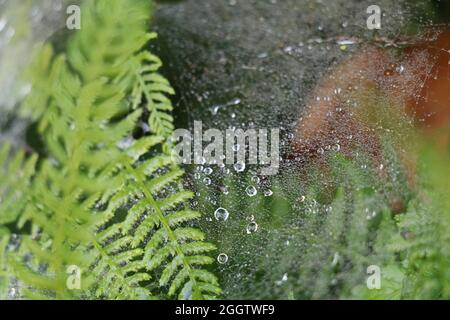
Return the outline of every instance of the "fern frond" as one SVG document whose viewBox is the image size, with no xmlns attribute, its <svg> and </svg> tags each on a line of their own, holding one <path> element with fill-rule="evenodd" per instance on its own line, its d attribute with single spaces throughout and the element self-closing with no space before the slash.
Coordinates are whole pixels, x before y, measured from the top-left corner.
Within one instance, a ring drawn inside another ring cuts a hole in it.
<svg viewBox="0 0 450 320">
<path fill-rule="evenodd" d="M 17 238 L 16 231 L 23 227 L 27 221 L 29 212 L 32 210 L 29 200 L 30 195 L 29 188 L 31 187 L 36 171 L 37 155 L 28 156 L 24 151 L 13 152 L 10 144 L 6 143 L 0 146 L 0 299 L 4 299 L 9 298 L 9 290 L 17 290 L 11 288 L 13 276 L 12 266 L 8 248 L 13 239 Z M 32 227 L 31 234 L 35 234 L 36 230 Z"/>
<path fill-rule="evenodd" d="M 37 155 L 27 157 L 24 151 L 19 151 L 12 156 L 11 148 L 9 144 L 5 144 L 0 147 L 0 226 L 12 223 L 18 223 L 22 226 L 26 219 L 18 220 L 21 215 L 29 210 L 29 205 L 26 200 L 28 196 L 28 191 L 31 185 L 31 181 L 35 174 Z"/>
<path fill-rule="evenodd" d="M 160 278 L 159 285 L 163 287 L 176 280 L 178 275 L 187 275 L 169 289 L 168 295 L 172 296 L 179 290 L 183 291 L 188 285 L 192 291 L 190 298 L 217 294 L 220 290 L 216 278 L 211 274 L 206 278 L 207 271 L 199 272 L 198 268 L 213 263 L 212 259 L 202 255 L 214 250 L 214 246 L 203 242 L 204 234 L 195 228 L 185 226 L 200 217 L 200 213 L 190 210 L 177 209 L 192 197 L 192 193 L 180 189 L 178 184 L 183 172 L 167 160 L 168 155 L 157 158 L 159 163 L 157 170 L 148 170 L 149 166 L 145 159 L 147 154 L 152 152 L 152 148 L 161 148 L 165 140 L 151 136 L 153 139 L 143 139 L 135 141 L 127 150 L 126 155 L 117 164 L 120 169 L 119 175 L 124 184 L 118 187 L 117 192 L 107 200 L 108 204 L 106 211 L 109 216 L 114 216 L 126 205 L 128 214 L 122 223 L 112 225 L 101 233 L 102 239 L 113 238 L 121 239 L 128 237 L 132 248 L 143 248 L 142 262 L 146 269 L 153 274 L 155 279 Z M 191 257 L 192 252 L 197 255 Z M 146 144 L 146 148 L 141 147 Z"/>
<path fill-rule="evenodd" d="M 133 99 L 132 104 L 133 109 L 137 108 L 145 98 L 146 106 L 150 113 L 149 122 L 150 127 L 153 132 L 158 135 L 167 138 L 171 135 L 174 129 L 173 122 L 173 118 L 169 113 L 173 108 L 170 100 L 166 95 L 173 95 L 174 91 L 167 80 L 162 76 L 156 72 L 162 64 L 159 58 L 148 52 L 143 52 L 135 57 L 135 60 L 131 64 L 136 76 L 135 84 L 132 90 Z"/>
<path fill-rule="evenodd" d="M 63 54 L 50 59 L 52 50 L 45 46 L 41 58 L 47 66 L 38 72 L 37 78 L 51 73 L 53 82 L 42 91 L 35 84 L 25 110 L 35 103 L 42 103 L 36 113 L 48 156 L 42 162 L 39 173 L 33 181 L 28 217 L 39 230 L 39 237 L 24 237 L 21 250 L 24 255 L 34 257 L 31 261 L 20 257 L 16 260 L 15 267 L 17 276 L 27 288 L 25 294 L 31 297 L 86 298 L 130 299 L 173 296 L 177 293 L 184 298 L 202 298 L 216 296 L 220 291 L 216 278 L 202 267 L 213 262 L 205 254 L 214 249 L 213 245 L 204 242 L 204 234 L 191 226 L 200 214 L 184 208 L 193 194 L 180 188 L 180 179 L 184 173 L 171 161 L 168 138 L 173 130 L 170 101 L 164 95 L 174 93 L 167 80 L 155 72 L 160 66 L 160 60 L 146 51 L 139 51 L 148 39 L 154 36 L 145 32 L 145 24 L 150 11 L 145 0 L 84 1 L 82 28 L 69 43 L 67 59 Z M 68 287 L 66 269 L 68 265 L 75 265 L 82 270 L 81 292 Z M 133 141 L 132 133 L 142 119 L 144 108 L 148 110 L 151 132 Z"/>
<path fill-rule="evenodd" d="M 10 272 L 10 267 L 7 260 L 7 247 L 10 240 L 10 236 L 9 232 L 6 228 L 0 227 L 0 300 L 4 300 L 8 297 L 9 286 L 11 282 L 11 276 L 12 272 Z"/>
</svg>

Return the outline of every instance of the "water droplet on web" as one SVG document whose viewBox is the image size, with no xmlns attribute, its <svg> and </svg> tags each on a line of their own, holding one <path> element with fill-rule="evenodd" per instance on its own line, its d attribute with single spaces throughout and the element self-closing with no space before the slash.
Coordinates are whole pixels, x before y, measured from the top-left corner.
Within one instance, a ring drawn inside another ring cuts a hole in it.
<svg viewBox="0 0 450 320">
<path fill-rule="evenodd" d="M 288 280 L 288 275 L 286 272 L 282 277 L 282 279 L 278 281 L 276 281 L 277 286 L 278 285 L 281 285 L 282 284 Z"/>
<path fill-rule="evenodd" d="M 335 252 L 334 256 L 333 257 L 332 264 L 331 264 L 333 267 L 337 265 L 340 259 L 340 256 L 338 252 Z"/>
<path fill-rule="evenodd" d="M 210 185 L 211 183 L 211 179 L 209 177 L 205 177 L 203 180 L 204 184 L 206 185 Z"/>
<path fill-rule="evenodd" d="M 273 191 L 269 189 L 265 191 L 264 194 L 265 197 L 269 197 L 273 195 Z"/>
<path fill-rule="evenodd" d="M 260 59 L 264 59 L 268 57 L 268 53 L 264 52 L 257 55 L 259 56 L 256 56 Z"/>
<path fill-rule="evenodd" d="M 217 258 L 217 261 L 221 264 L 226 264 L 228 261 L 228 256 L 224 253 L 220 253 Z"/>
<path fill-rule="evenodd" d="M 229 215 L 229 213 L 227 209 L 220 207 L 215 211 L 214 216 L 217 221 L 226 221 L 228 219 Z"/>
<path fill-rule="evenodd" d="M 209 109 L 212 114 L 212 115 L 216 115 L 217 114 L 219 109 L 220 109 L 220 106 L 219 105 L 215 105 L 211 107 L 209 108 L 211 109 Z"/>
<path fill-rule="evenodd" d="M 232 106 L 233 105 L 238 105 L 242 102 L 241 101 L 239 98 L 235 98 L 237 99 L 232 100 L 228 105 Z"/>
<path fill-rule="evenodd" d="M 251 181 L 256 184 L 258 184 L 260 182 L 260 178 L 257 176 L 252 176 Z"/>
<path fill-rule="evenodd" d="M 396 67 L 396 71 L 400 74 L 404 74 L 403 73 L 405 69 L 403 65 L 399 65 L 401 66 Z"/>
<path fill-rule="evenodd" d="M 17 293 L 17 289 L 15 287 L 11 287 L 9 290 L 8 295 L 11 298 L 16 298 Z"/>
<path fill-rule="evenodd" d="M 241 161 L 237 162 L 235 165 L 234 163 L 234 168 L 236 172 L 241 172 L 245 170 L 245 163 L 244 163 Z"/>
<path fill-rule="evenodd" d="M 253 221 L 248 224 L 246 230 L 248 235 L 249 234 L 256 232 L 258 229 L 258 224 L 255 222 Z"/>
<path fill-rule="evenodd" d="M 284 52 L 289 54 L 290 53 L 294 50 L 293 49 L 291 46 L 288 46 L 283 49 Z"/>
<path fill-rule="evenodd" d="M 376 217 L 377 213 L 376 211 L 372 211 L 371 213 L 367 214 L 367 220 L 371 220 Z"/>
<path fill-rule="evenodd" d="M 340 146 L 339 144 L 335 144 L 333 147 L 333 150 L 337 152 L 339 152 L 341 147 Z"/>
<path fill-rule="evenodd" d="M 208 167 L 203 170 L 203 171 L 206 175 L 210 175 L 213 171 L 212 168 Z"/>
<path fill-rule="evenodd" d="M 253 186 L 248 186 L 246 189 L 247 196 L 248 195 L 252 197 L 256 195 L 257 193 L 257 191 L 255 187 Z"/>
<path fill-rule="evenodd" d="M 221 192 L 226 195 L 229 194 L 229 191 L 227 186 L 223 186 L 221 187 L 220 188 Z"/>
</svg>

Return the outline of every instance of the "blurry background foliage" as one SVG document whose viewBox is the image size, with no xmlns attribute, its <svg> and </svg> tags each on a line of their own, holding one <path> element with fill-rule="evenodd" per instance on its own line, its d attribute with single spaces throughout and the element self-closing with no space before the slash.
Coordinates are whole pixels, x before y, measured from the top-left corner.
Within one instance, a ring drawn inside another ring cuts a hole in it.
<svg viewBox="0 0 450 320">
<path fill-rule="evenodd" d="M 417 144 L 419 165 L 416 191 L 406 189 L 406 179 L 387 139 L 385 146 L 388 179 L 381 181 L 371 169 L 370 161 L 362 156 L 350 161 L 335 153 L 329 154 L 330 174 L 326 175 L 319 168 L 309 167 L 307 177 L 297 174 L 296 169 L 286 165 L 277 177 L 269 178 L 258 177 L 256 168 L 248 168 L 238 175 L 231 166 L 221 169 L 212 166 L 213 174 L 203 166 L 193 166 L 184 184 L 197 194 L 191 204 L 205 215 L 198 225 L 218 248 L 217 255 L 224 254 L 214 266 L 214 272 L 219 278 L 224 298 L 316 299 L 320 298 L 415 299 L 450 299 L 450 177 L 449 154 L 438 154 L 424 140 Z M 190 128 L 195 118 L 218 128 L 237 127 L 281 127 L 284 138 L 289 136 L 311 90 L 323 74 L 351 52 L 358 50 L 358 43 L 342 49 L 332 39 L 339 37 L 356 37 L 363 42 L 370 41 L 374 35 L 365 28 L 366 8 L 372 1 L 252 0 L 247 1 L 209 0 L 182 0 L 178 1 L 159 1 L 153 24 L 160 37 L 150 46 L 165 62 L 163 69 L 177 93 L 174 99 L 176 126 Z M 28 88 L 17 79 L 17 68 L 29 60 L 29 49 L 34 41 L 45 38 L 61 24 L 50 21 L 51 28 L 31 37 L 31 30 L 45 25 L 46 17 L 64 17 L 62 10 L 59 15 L 42 14 L 39 20 L 16 18 L 14 12 L 26 18 L 41 1 L 2 1 L 0 22 L 7 17 L 9 23 L 23 23 L 15 33 L 16 40 L 12 41 L 7 26 L 0 31 L 0 65 L 13 66 L 14 72 L 3 73 L 0 68 L 0 81 L 3 94 L 0 98 L 0 140 L 12 140 L 17 145 L 36 145 L 22 134 L 28 129 L 30 138 L 35 136 L 34 127 L 25 120 L 18 119 L 14 108 Z M 377 34 L 391 38 L 414 36 L 423 25 L 449 22 L 450 1 L 397 1 L 384 0 L 378 2 L 383 11 L 383 27 Z M 368 290 L 366 286 L 368 265 L 378 265 L 382 272 L 381 290 Z M 404 213 L 394 216 L 389 210 L 389 194 L 396 190 L 408 202 Z M 229 214 L 227 221 L 217 220 L 214 214 L 218 208 L 226 208 Z M 0 296 L 4 297 L 11 285 L 0 280 Z M 64 38 L 55 33 L 53 41 L 58 49 Z M 0 242 L 0 248 L 14 245 L 14 239 Z M 2 269 L 4 250 L 0 250 L 0 273 Z M 41 12 L 56 12 L 49 8 Z M 286 142 L 283 151 L 289 150 Z"/>
</svg>

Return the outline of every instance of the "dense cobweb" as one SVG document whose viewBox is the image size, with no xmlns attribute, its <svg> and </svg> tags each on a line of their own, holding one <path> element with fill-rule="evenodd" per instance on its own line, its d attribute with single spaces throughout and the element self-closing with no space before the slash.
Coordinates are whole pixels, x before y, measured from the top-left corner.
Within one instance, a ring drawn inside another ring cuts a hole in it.
<svg viewBox="0 0 450 320">
<path fill-rule="evenodd" d="M 242 171 L 231 165 L 222 166 L 203 164 L 185 166 L 191 172 L 186 182 L 196 193 L 194 206 L 205 214 L 200 224 L 210 239 L 218 245 L 216 270 L 222 282 L 225 298 L 330 298 L 361 297 L 359 289 L 365 287 L 366 267 L 371 264 L 380 264 L 395 258 L 386 250 L 375 250 L 387 240 L 380 230 L 388 230 L 391 226 L 387 211 L 402 212 L 406 202 L 411 196 L 408 187 L 414 179 L 407 160 L 414 124 L 406 109 L 411 97 L 420 96 L 425 81 L 435 73 L 429 52 L 417 50 L 407 57 L 402 51 L 407 46 L 419 46 L 421 25 L 433 24 L 432 1 L 378 1 L 383 13 L 381 30 L 371 32 L 366 27 L 368 1 L 197 1 L 162 1 L 155 17 L 155 26 L 160 35 L 154 47 L 165 62 L 164 71 L 178 92 L 176 99 L 178 126 L 192 129 L 194 121 L 203 121 L 204 128 L 231 129 L 281 128 L 281 167 L 277 176 L 269 177 L 259 175 L 260 167 L 248 165 Z M 324 118 L 309 131 L 312 138 L 308 138 L 304 124 L 310 125 L 315 116 Z M 380 224 L 390 225 L 379 229 Z M 322 115 L 316 115 L 322 107 Z M 370 113 L 365 107 L 371 105 Z"/>
</svg>

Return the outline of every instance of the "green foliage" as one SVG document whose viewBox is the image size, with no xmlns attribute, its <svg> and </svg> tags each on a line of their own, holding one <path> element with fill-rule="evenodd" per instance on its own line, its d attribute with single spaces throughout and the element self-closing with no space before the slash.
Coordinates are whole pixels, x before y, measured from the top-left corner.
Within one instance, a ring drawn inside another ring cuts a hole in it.
<svg viewBox="0 0 450 320">
<path fill-rule="evenodd" d="M 419 197 L 409 205 L 407 215 L 399 217 L 399 227 L 404 236 L 395 238 L 391 245 L 391 249 L 405 254 L 404 260 L 406 279 L 406 285 L 403 293 L 406 298 L 419 299 L 450 299 L 450 200 L 449 196 L 450 180 L 449 159 L 448 155 L 438 154 L 430 148 L 426 148 L 421 154 L 421 187 Z"/>
<path fill-rule="evenodd" d="M 11 148 L 9 144 L 5 144 L 0 147 L 0 180 L 2 184 L 0 188 L 0 209 L 3 214 L 0 217 L 0 227 L 5 228 L 4 226 L 16 222 L 21 214 L 30 209 L 30 205 L 27 201 L 29 195 L 27 191 L 30 187 L 31 181 L 35 173 L 35 169 L 37 158 L 35 154 L 29 157 L 22 151 L 17 152 L 12 156 Z M 19 226 L 23 224 L 22 221 Z"/>
<path fill-rule="evenodd" d="M 175 296 L 185 299 L 213 298 L 221 292 L 216 279 L 204 266 L 213 262 L 206 254 L 216 248 L 203 240 L 205 235 L 193 225 L 201 214 L 187 208 L 193 193 L 183 190 L 180 179 L 184 173 L 172 162 L 168 138 L 173 130 L 170 101 L 165 94 L 172 94 L 173 90 L 165 79 L 156 72 L 161 64 L 158 58 L 142 49 L 143 45 L 156 35 L 146 33 L 146 25 L 150 12 L 147 1 L 114 0 L 84 1 L 82 8 L 82 28 L 69 40 L 67 55 L 54 55 L 50 46 L 44 46 L 36 59 L 37 69 L 32 73 L 33 89 L 23 106 L 23 114 L 33 117 L 38 123 L 38 129 L 45 145 L 37 174 L 30 180 L 37 157 L 30 158 L 24 168 L 23 185 L 5 184 L 6 190 L 22 190 L 27 193 L 15 211 L 8 212 L 8 207 L 1 207 L 0 216 L 3 222 L 30 222 L 33 232 L 22 231 L 20 248 L 9 254 L 14 273 L 22 284 L 22 294 L 28 298 L 102 298 L 113 299 L 168 298 Z M 81 290 L 74 290 L 67 285 L 67 266 L 76 265 L 82 272 Z M 151 132 L 135 133 L 140 123 L 147 123 Z M 17 165 L 23 161 L 18 155 L 8 173 L 19 171 Z"/>
<path fill-rule="evenodd" d="M 226 186 L 227 193 L 218 192 L 199 186 L 199 208 L 212 214 L 217 207 L 225 207 L 230 213 L 227 222 L 211 220 L 203 222 L 203 228 L 218 247 L 218 251 L 228 255 L 228 262 L 217 267 L 216 273 L 220 276 L 225 296 L 230 298 L 271 299 L 448 299 L 449 274 L 448 223 L 449 204 L 447 200 L 449 173 L 445 165 L 449 162 L 429 150 L 422 153 L 421 162 L 427 170 L 419 171 L 418 180 L 427 182 L 417 187 L 417 194 L 413 194 L 405 188 L 405 179 L 399 171 L 399 161 L 391 154 L 385 162 L 384 169 L 387 175 L 382 178 L 376 173 L 368 160 L 362 157 L 350 161 L 338 154 L 329 156 L 329 170 L 309 168 L 307 176 L 300 176 L 296 169 L 288 169 L 280 176 L 255 184 L 250 177 L 228 175 L 219 185 Z M 372 265 L 379 266 L 381 271 L 381 289 L 368 289 L 366 283 L 369 276 L 367 268 Z M 394 215 L 390 212 L 390 201 L 393 196 L 411 200 L 404 214 Z M 245 196 L 245 187 L 254 184 L 259 191 L 255 197 Z M 245 231 L 251 220 L 258 224 L 258 231 L 251 233 Z M 274 193 L 270 196 L 263 195 L 269 187 Z"/>
<path fill-rule="evenodd" d="M 24 221 L 18 218 L 31 209 L 27 200 L 29 196 L 28 189 L 30 187 L 31 181 L 35 173 L 36 156 L 32 156 L 27 158 L 24 152 L 18 152 L 13 155 L 9 144 L 4 144 L 0 149 L 0 181 L 2 181 L 0 188 L 0 223 L 0 298 L 6 297 L 9 290 L 12 274 L 7 255 L 7 248 L 13 233 L 17 227 L 23 226 Z"/>
</svg>

